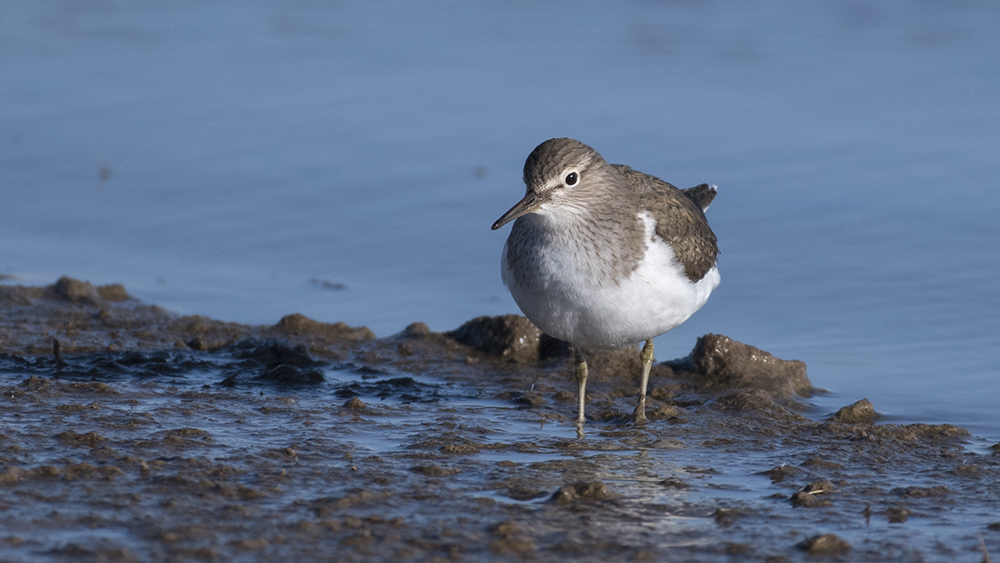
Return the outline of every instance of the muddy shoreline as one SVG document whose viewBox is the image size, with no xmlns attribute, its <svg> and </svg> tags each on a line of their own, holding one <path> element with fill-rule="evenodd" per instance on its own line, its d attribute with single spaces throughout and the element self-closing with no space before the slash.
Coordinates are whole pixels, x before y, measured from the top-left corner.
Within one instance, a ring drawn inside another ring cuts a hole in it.
<svg viewBox="0 0 1000 563">
<path fill-rule="evenodd" d="M 539 335 L 523 317 L 477 318 L 449 333 L 432 333 L 420 322 L 382 340 L 366 329 L 290 315 L 271 326 L 250 326 L 176 314 L 134 300 L 118 285 L 98 287 L 65 277 L 48 287 L 0 286 L 0 561 L 156 561 L 325 560 L 358 561 L 572 560 L 723 561 L 983 561 L 1000 552 L 1000 454 L 969 451 L 965 429 L 949 425 L 879 423 L 876 406 L 861 399 L 831 416 L 810 412 L 808 398 L 815 390 L 802 362 L 786 361 L 716 334 L 694 342 L 690 358 L 655 365 L 650 384 L 649 425 L 637 429 L 626 422 L 637 389 L 638 359 L 635 351 L 592 355 L 586 437 L 575 438 L 572 370 L 568 347 Z"/>
</svg>

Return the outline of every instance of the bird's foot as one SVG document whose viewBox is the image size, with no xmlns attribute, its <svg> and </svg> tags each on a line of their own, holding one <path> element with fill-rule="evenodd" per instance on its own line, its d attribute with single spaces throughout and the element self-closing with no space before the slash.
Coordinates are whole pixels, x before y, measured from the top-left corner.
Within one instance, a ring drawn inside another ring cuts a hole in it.
<svg viewBox="0 0 1000 563">
<path fill-rule="evenodd" d="M 647 424 L 648 420 L 645 413 L 645 405 L 639 405 L 635 410 L 632 416 L 632 423 L 636 426 L 643 426 Z"/>
</svg>

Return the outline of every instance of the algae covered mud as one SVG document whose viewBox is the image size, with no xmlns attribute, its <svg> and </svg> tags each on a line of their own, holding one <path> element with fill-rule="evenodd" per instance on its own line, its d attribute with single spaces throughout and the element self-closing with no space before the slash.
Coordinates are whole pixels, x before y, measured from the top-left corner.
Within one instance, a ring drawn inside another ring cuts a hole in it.
<svg viewBox="0 0 1000 563">
<path fill-rule="evenodd" d="M 574 437 L 572 362 L 564 344 L 547 340 L 520 316 L 478 318 L 449 333 L 434 333 L 418 322 L 395 336 L 377 340 L 369 330 L 289 315 L 272 326 L 249 326 L 175 314 L 131 300 L 122 286 L 99 287 L 66 278 L 44 288 L 0 286 L 0 561 L 316 560 L 371 561 L 555 560 L 784 561 L 984 561 L 1000 552 L 1000 455 L 970 448 L 967 431 L 951 425 L 879 424 L 875 407 L 862 399 L 836 413 L 814 413 L 807 402 L 814 389 L 801 362 L 782 360 L 717 334 L 701 337 L 688 359 L 655 366 L 651 384 L 650 424 L 639 429 L 625 423 L 637 389 L 637 353 L 594 355 L 585 438 Z"/>
</svg>

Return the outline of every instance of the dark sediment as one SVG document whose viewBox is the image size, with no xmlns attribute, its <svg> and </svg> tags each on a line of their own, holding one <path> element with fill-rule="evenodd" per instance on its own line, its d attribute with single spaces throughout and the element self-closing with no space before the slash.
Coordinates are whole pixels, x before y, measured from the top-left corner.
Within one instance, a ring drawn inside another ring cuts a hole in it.
<svg viewBox="0 0 1000 563">
<path fill-rule="evenodd" d="M 397 561 L 504 560 L 868 561 L 982 560 L 985 553 L 1000 553 L 1000 526 L 993 510 L 1000 495 L 1000 456 L 967 450 L 968 432 L 952 425 L 878 424 L 874 405 L 862 399 L 820 422 L 803 400 L 815 391 L 802 362 L 787 361 L 720 335 L 704 335 L 688 358 L 654 366 L 650 386 L 650 425 L 637 429 L 626 423 L 638 388 L 638 350 L 591 354 L 587 437 L 575 439 L 571 354 L 567 345 L 544 336 L 521 316 L 480 317 L 449 333 L 436 333 L 417 322 L 392 337 L 377 339 L 369 330 L 288 315 L 272 326 L 250 326 L 170 313 L 131 299 L 120 285 L 98 287 L 65 277 L 45 289 L 0 286 L 0 559 L 60 561 L 279 560 Z"/>
</svg>

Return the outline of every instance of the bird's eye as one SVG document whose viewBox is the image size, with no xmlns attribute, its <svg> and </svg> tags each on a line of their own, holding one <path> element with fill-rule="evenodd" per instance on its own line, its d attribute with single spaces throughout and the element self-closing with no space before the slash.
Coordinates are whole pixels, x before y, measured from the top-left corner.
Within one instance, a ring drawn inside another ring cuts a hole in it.
<svg viewBox="0 0 1000 563">
<path fill-rule="evenodd" d="M 567 186 L 571 186 L 576 185 L 579 179 L 579 176 L 577 172 L 574 171 L 567 174 L 564 181 Z"/>
</svg>

